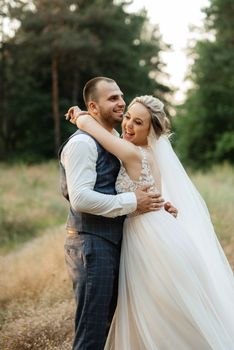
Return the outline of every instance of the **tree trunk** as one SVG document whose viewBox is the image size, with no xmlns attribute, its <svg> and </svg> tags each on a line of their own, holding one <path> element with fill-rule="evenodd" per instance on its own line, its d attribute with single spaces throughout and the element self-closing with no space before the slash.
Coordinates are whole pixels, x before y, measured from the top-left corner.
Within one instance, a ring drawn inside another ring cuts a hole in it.
<svg viewBox="0 0 234 350">
<path fill-rule="evenodd" d="M 79 74 L 77 68 L 77 66 L 74 70 L 73 81 L 73 86 L 72 97 L 72 101 L 73 105 L 77 105 L 78 100 L 79 86 Z"/>
<path fill-rule="evenodd" d="M 54 133 L 55 137 L 54 142 L 55 150 L 55 154 L 57 154 L 58 149 L 61 143 L 61 134 L 60 125 L 59 104 L 59 99 L 58 78 L 58 61 L 56 56 L 52 56 L 52 63 L 51 68 L 52 72 L 52 106 L 54 122 Z"/>
<path fill-rule="evenodd" d="M 0 97 L 1 95 L 0 104 L 0 123 L 1 127 L 0 136 L 0 146 L 1 144 L 0 151 L 0 159 L 3 159 L 6 155 L 8 147 L 8 121 L 6 115 L 6 93 L 5 66 L 5 49 L 4 34 L 2 26 L 2 21 L 1 23 L 1 33 L 2 39 L 0 53 L 1 54 L 0 61 L 0 83 L 1 81 L 0 88 Z"/>
</svg>

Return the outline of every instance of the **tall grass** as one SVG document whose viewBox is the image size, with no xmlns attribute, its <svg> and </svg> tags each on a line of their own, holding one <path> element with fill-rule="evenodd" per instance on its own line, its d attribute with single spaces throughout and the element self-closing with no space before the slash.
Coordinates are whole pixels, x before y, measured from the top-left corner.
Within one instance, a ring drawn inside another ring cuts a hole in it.
<svg viewBox="0 0 234 350">
<path fill-rule="evenodd" d="M 197 172 L 190 175 L 193 181 L 205 200 L 210 212 L 213 224 L 214 224 L 215 230 L 218 236 L 221 240 L 230 240 L 234 238 L 234 190 L 233 192 L 234 184 L 234 168 L 227 164 L 222 165 L 224 166 L 217 166 L 213 167 L 210 171 L 206 173 L 202 172 Z"/>
<path fill-rule="evenodd" d="M 70 350 L 73 330 L 74 306 L 71 283 L 67 275 L 63 256 L 64 224 L 66 217 L 65 201 L 60 197 L 58 186 L 58 170 L 55 162 L 36 166 L 30 166 L 18 165 L 11 168 L 1 165 L 1 177 L 0 181 L 1 191 L 0 209 L 2 214 L 1 221 L 2 228 L 0 238 L 5 248 L 15 248 L 7 253 L 5 249 L 0 256 L 0 349 L 7 350 Z M 207 202 L 215 227 L 229 260 L 234 268 L 234 194 L 233 190 L 234 180 L 233 168 L 226 166 L 213 168 L 209 173 L 196 172 L 191 174 L 194 182 Z M 21 243 L 27 239 L 27 243 Z M 33 239 L 29 239 L 36 235 Z"/>
<path fill-rule="evenodd" d="M 28 166 L 23 165 L 7 166 L 0 163 L 0 243 L 1 251 L 10 249 L 40 233 L 44 229 L 64 222 L 66 217 L 65 203 L 59 193 L 59 179 L 57 162 L 50 162 L 45 164 Z"/>
<path fill-rule="evenodd" d="M 1 175 L 0 180 L 1 197 L 0 202 L 0 241 L 1 247 L 0 254 L 0 350 L 47 349 L 60 350 L 70 349 L 72 335 L 74 303 L 71 286 L 65 266 L 63 253 L 64 229 L 67 213 L 66 204 L 59 192 L 59 174 L 57 162 L 50 162 L 45 164 L 26 166 L 22 164 L 11 166 L 0 164 Z"/>
<path fill-rule="evenodd" d="M 64 262 L 63 252 L 64 230 L 63 226 L 45 231 L 43 236 L 35 238 L 23 246 L 19 249 L 1 257 L 0 262 L 0 341 L 0 349 L 6 350 L 47 349 L 60 350 L 70 349 L 73 328 L 74 306 L 71 284 L 68 278 Z"/>
</svg>

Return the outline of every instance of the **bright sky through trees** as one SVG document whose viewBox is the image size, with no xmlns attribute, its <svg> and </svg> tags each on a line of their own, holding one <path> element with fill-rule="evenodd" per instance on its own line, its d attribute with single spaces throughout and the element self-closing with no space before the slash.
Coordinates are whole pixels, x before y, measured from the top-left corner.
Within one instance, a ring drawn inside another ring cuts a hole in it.
<svg viewBox="0 0 234 350">
<path fill-rule="evenodd" d="M 164 41 L 172 46 L 171 52 L 165 53 L 162 54 L 164 60 L 167 64 L 167 71 L 170 75 L 170 82 L 173 86 L 178 87 L 180 91 L 176 94 L 175 99 L 179 101 L 183 100 L 184 92 L 189 85 L 190 84 L 183 81 L 186 73 L 188 63 L 188 59 L 186 56 L 186 48 L 188 40 L 192 38 L 197 38 L 199 34 L 197 33 L 190 33 L 189 29 L 190 25 L 201 26 L 204 15 L 200 10 L 209 4 L 209 0 L 179 0 L 175 1 L 171 0 L 134 0 L 132 5 L 128 8 L 132 11 L 136 11 L 142 8 L 146 9 L 151 22 L 154 24 L 158 24 Z"/>
</svg>

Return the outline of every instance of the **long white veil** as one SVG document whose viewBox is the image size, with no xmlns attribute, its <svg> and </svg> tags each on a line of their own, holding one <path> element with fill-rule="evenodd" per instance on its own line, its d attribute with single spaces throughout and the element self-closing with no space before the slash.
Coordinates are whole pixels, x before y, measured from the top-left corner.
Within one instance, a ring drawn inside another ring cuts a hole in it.
<svg viewBox="0 0 234 350">
<path fill-rule="evenodd" d="M 206 205 L 189 178 L 171 146 L 169 139 L 162 135 L 158 140 L 152 127 L 147 142 L 152 149 L 155 161 L 159 168 L 161 175 L 161 184 L 163 197 L 173 203 L 178 209 L 178 219 L 173 219 L 168 213 L 160 212 L 136 216 L 126 220 L 121 256 L 119 286 L 118 303 L 104 350 L 155 349 L 198 349 L 229 350 L 233 349 L 234 301 L 234 283 L 233 274 L 215 234 Z"/>
<path fill-rule="evenodd" d="M 204 264 L 206 264 L 210 272 L 211 277 L 218 288 L 225 289 L 225 293 L 230 293 L 229 296 L 233 299 L 234 284 L 233 273 L 224 253 L 215 234 L 214 230 L 206 204 L 188 176 L 186 172 L 175 153 L 167 136 L 162 136 L 157 139 L 152 126 L 148 138 L 148 143 L 151 147 L 156 161 L 159 167 L 161 176 L 162 194 L 165 200 L 171 202 L 178 210 L 178 214 L 177 221 L 186 231 L 196 245 L 203 260 Z"/>
</svg>

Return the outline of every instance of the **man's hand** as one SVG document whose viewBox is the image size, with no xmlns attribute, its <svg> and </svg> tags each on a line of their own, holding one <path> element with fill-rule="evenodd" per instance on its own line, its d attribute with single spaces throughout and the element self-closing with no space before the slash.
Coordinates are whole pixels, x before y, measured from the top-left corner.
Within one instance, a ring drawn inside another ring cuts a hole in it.
<svg viewBox="0 0 234 350">
<path fill-rule="evenodd" d="M 77 106 L 73 106 L 69 108 L 67 113 L 65 115 L 67 121 L 68 119 L 71 123 L 76 125 L 76 121 L 78 117 L 82 115 L 87 114 L 87 111 L 81 111 L 81 109 Z"/>
<path fill-rule="evenodd" d="M 145 213 L 151 211 L 157 211 L 161 209 L 164 205 L 164 199 L 162 198 L 160 193 L 154 192 L 147 192 L 147 191 L 150 187 L 150 185 L 146 185 L 139 188 L 135 191 L 135 193 L 137 200 L 137 211 L 141 213 Z"/>
<path fill-rule="evenodd" d="M 166 202 L 164 205 L 164 209 L 171 214 L 176 218 L 178 214 L 178 210 L 169 202 Z"/>
</svg>

